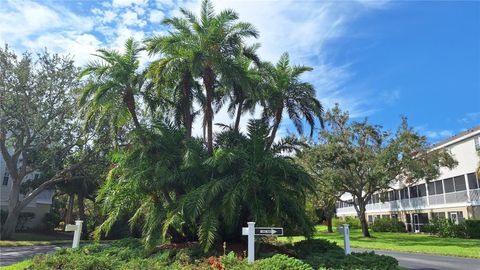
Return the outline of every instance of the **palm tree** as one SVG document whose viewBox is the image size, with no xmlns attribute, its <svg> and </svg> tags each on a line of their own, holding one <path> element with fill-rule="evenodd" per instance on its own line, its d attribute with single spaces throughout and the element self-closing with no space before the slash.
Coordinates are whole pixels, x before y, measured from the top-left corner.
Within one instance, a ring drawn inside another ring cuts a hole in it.
<svg viewBox="0 0 480 270">
<path fill-rule="evenodd" d="M 256 51 L 259 46 L 257 44 L 245 48 L 243 53 L 247 57 L 238 57 L 237 60 L 243 71 L 242 76 L 229 77 L 223 78 L 221 84 L 228 94 L 224 98 L 229 98 L 230 102 L 228 106 L 228 111 L 230 115 L 235 116 L 235 121 L 233 127 L 234 132 L 239 132 L 239 128 L 241 117 L 246 112 L 254 113 L 255 107 L 260 101 L 261 97 L 261 93 L 260 88 L 262 79 L 259 71 L 260 61 L 256 55 Z"/>
<path fill-rule="evenodd" d="M 141 125 L 136 112 L 136 107 L 135 96 L 138 95 L 144 86 L 145 78 L 145 74 L 136 72 L 139 66 L 138 55 L 141 50 L 138 43 L 130 38 L 125 42 L 125 52 L 122 54 L 117 51 L 113 50 L 100 49 L 96 55 L 100 59 L 92 61 L 86 65 L 79 77 L 88 76 L 90 80 L 82 90 L 80 104 L 86 113 L 86 117 L 88 121 L 94 120 L 98 127 L 109 121 L 113 121 L 113 125 L 117 129 L 126 124 L 132 118 L 136 129 L 140 129 Z"/>
<path fill-rule="evenodd" d="M 159 54 L 161 58 L 153 62 L 149 68 L 149 75 L 153 79 L 159 98 L 166 101 L 168 108 L 174 107 L 173 114 L 176 123 L 183 123 L 186 130 L 186 138 L 191 138 L 193 121 L 195 115 L 193 111 L 193 104 L 194 96 L 199 95 L 199 91 L 193 91 L 199 88 L 192 74 L 192 58 L 191 51 L 180 50 L 176 47 L 166 46 L 166 40 L 170 37 L 155 36 L 146 40 L 146 49 L 150 55 Z"/>
<path fill-rule="evenodd" d="M 182 18 L 172 18 L 164 21 L 167 25 L 172 27 L 173 29 L 169 37 L 165 39 L 165 46 L 176 48 L 168 50 L 177 51 L 191 51 L 192 61 L 192 74 L 201 77 L 205 88 L 205 101 L 203 105 L 204 119 L 204 126 L 206 126 L 207 132 L 206 140 L 208 152 L 213 154 L 213 112 L 212 105 L 214 101 L 216 84 L 219 76 L 224 77 L 242 76 L 242 68 L 234 60 L 241 52 L 246 38 L 258 36 L 258 32 L 251 24 L 243 22 L 238 22 L 238 14 L 232 10 L 225 10 L 215 15 L 212 3 L 208 0 L 203 0 L 201 7 L 201 11 L 200 18 L 187 10 L 181 8 Z"/>
<path fill-rule="evenodd" d="M 214 151 L 214 155 L 205 161 L 205 165 L 212 169 L 212 178 L 186 195 L 182 201 L 181 207 L 185 220 L 199 221 L 198 228 L 198 236 L 201 243 L 207 249 L 220 240 L 238 240 L 240 228 L 249 221 L 254 220 L 259 224 L 282 225 L 290 231 L 307 235 L 311 234 L 311 223 L 305 213 L 305 202 L 307 191 L 313 191 L 311 179 L 300 166 L 291 161 L 291 157 L 282 155 L 282 151 L 300 149 L 298 142 L 292 138 L 285 139 L 270 147 L 268 139 L 269 131 L 268 124 L 261 120 L 251 120 L 248 125 L 248 134 L 244 135 L 231 130 L 220 133 L 217 137 L 216 144 L 221 146 Z"/>
<path fill-rule="evenodd" d="M 310 135 L 312 137 L 316 119 L 318 119 L 323 127 L 322 113 L 323 115 L 323 108 L 321 104 L 315 96 L 315 90 L 312 84 L 300 81 L 300 76 L 306 72 L 313 69 L 305 66 L 290 66 L 289 56 L 288 53 L 283 53 L 276 65 L 268 64 L 265 65 L 266 77 L 268 77 L 266 96 L 266 107 L 264 110 L 264 116 L 268 118 L 273 118 L 273 125 L 269 141 L 273 142 L 281 122 L 284 110 L 286 110 L 290 119 L 292 120 L 298 132 L 303 134 L 303 125 L 302 121 L 304 117 L 311 128 Z"/>
</svg>

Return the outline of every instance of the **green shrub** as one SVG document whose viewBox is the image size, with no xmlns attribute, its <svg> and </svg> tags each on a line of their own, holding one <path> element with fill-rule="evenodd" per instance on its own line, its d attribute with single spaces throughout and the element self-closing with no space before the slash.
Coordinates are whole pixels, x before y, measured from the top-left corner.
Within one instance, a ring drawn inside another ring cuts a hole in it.
<svg viewBox="0 0 480 270">
<path fill-rule="evenodd" d="M 466 234 L 469 238 L 480 239 L 480 220 L 465 220 L 464 222 L 466 233 Z"/>
<path fill-rule="evenodd" d="M 450 237 L 467 238 L 467 228 L 465 223 L 456 224 L 452 221 L 450 219 L 442 218 L 435 217 L 430 220 L 428 224 L 423 227 L 425 231 L 431 234 L 437 235 L 441 237 Z"/>
<path fill-rule="evenodd" d="M 371 224 L 371 229 L 375 232 L 406 232 L 405 225 L 405 223 L 394 218 L 390 219 L 391 218 L 379 218 L 381 219 L 376 219 L 372 225 Z"/>
<path fill-rule="evenodd" d="M 352 229 L 359 229 L 361 228 L 361 224 L 359 219 L 356 217 L 347 217 L 344 219 L 340 219 L 336 218 L 332 219 L 332 223 L 334 227 L 339 227 L 344 225 L 342 224 L 349 224 L 349 228 Z"/>
<path fill-rule="evenodd" d="M 349 256 L 345 256 L 343 249 L 331 242 L 321 239 L 317 239 L 313 240 L 306 240 L 298 243 L 291 247 L 294 251 L 297 257 L 315 269 L 322 268 L 339 270 L 342 269 L 368 269 L 389 270 L 397 269 L 398 265 L 398 261 L 392 257 L 373 254 L 375 253 L 353 253 Z"/>
<path fill-rule="evenodd" d="M 311 266 L 300 260 L 284 255 L 279 254 L 272 257 L 257 261 L 254 266 L 254 269 L 263 270 L 263 269 L 276 270 L 314 270 Z"/>
<path fill-rule="evenodd" d="M 21 212 L 19 215 L 18 220 L 16 226 L 16 231 L 24 231 L 29 228 L 26 226 L 28 222 L 35 218 L 35 214 L 31 212 Z"/>
</svg>

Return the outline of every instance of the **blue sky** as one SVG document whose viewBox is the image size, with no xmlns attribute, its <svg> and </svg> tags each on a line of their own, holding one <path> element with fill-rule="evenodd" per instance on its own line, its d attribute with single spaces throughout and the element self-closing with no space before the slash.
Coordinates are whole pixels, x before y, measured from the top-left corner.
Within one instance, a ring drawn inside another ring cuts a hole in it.
<svg viewBox="0 0 480 270">
<path fill-rule="evenodd" d="M 316 86 L 319 100 L 328 108 L 337 103 L 358 119 L 367 117 L 373 122 L 393 129 L 399 124 L 401 115 L 407 116 L 411 125 L 435 142 L 472 127 L 480 124 L 480 2 L 476 1 L 368 1 L 364 0 L 352 1 L 229 1 L 213 0 L 217 9 L 232 8 L 239 12 L 241 20 L 253 23 L 262 34 L 257 42 L 263 43 L 259 53 L 265 60 L 276 61 L 283 51 L 288 51 L 294 63 L 312 66 L 314 70 L 304 78 Z M 163 18 L 178 14 L 179 5 L 198 12 L 199 0 L 123 0 L 95 1 L 18 1 L 0 0 L 0 43 L 7 43 L 18 52 L 26 50 L 37 51 L 46 47 L 51 51 L 72 54 L 79 65 L 86 63 L 97 48 L 102 47 L 120 49 L 127 38 L 132 36 L 138 40 L 156 34 L 164 34 L 166 30 L 160 23 Z M 229 115 L 222 111 L 216 118 L 216 122 L 230 123 Z M 282 127 L 283 135 L 293 129 L 291 123 L 286 120 Z M 143 54 L 142 63 L 152 60 Z"/>
</svg>

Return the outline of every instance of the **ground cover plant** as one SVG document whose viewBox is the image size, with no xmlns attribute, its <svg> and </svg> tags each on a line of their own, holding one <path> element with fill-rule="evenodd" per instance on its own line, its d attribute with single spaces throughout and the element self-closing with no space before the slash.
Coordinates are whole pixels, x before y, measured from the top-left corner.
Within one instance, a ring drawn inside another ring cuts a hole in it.
<svg viewBox="0 0 480 270">
<path fill-rule="evenodd" d="M 370 253 L 355 253 L 350 256 L 345 256 L 342 249 L 335 244 L 325 240 L 302 241 L 293 245 L 277 246 L 284 254 L 263 253 L 254 264 L 249 264 L 243 258 L 244 254 L 241 250 L 231 251 L 227 248 L 222 250 L 215 250 L 205 253 L 198 243 L 181 246 L 162 245 L 154 250 L 147 251 L 139 239 L 124 239 L 111 242 L 107 245 L 94 244 L 84 246 L 79 249 L 62 249 L 53 254 L 36 256 L 33 260 L 11 267 L 13 269 L 47 270 L 54 269 L 90 270 L 97 269 L 107 270 L 120 269 L 169 269 L 173 270 L 188 269 L 217 269 L 258 270 L 266 269 L 279 270 L 300 270 L 329 269 L 333 270 L 348 269 L 398 269 L 398 263 L 395 259 Z"/>
<path fill-rule="evenodd" d="M 443 255 L 476 258 L 480 258 L 480 240 L 474 239 L 449 238 L 445 238 L 434 236 L 424 233 L 415 234 L 413 233 L 401 233 L 377 232 L 373 233 L 371 238 L 367 238 L 363 237 L 361 230 L 355 229 L 350 231 L 350 242 L 352 247 L 377 250 L 386 250 L 417 253 Z M 327 233 L 326 226 L 317 226 L 313 239 L 323 239 L 331 241 L 339 245 L 343 245 L 343 236 L 339 233 Z M 284 237 L 279 240 L 289 242 L 296 242 L 304 240 L 304 237 Z"/>
</svg>

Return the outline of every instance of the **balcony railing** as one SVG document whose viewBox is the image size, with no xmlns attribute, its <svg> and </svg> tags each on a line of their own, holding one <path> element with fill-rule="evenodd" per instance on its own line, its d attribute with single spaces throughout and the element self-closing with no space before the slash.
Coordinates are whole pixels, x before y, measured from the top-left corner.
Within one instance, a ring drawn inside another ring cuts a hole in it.
<svg viewBox="0 0 480 270">
<path fill-rule="evenodd" d="M 469 190 L 469 194 L 465 189 L 465 191 L 461 191 L 436 195 L 406 199 L 399 200 L 386 202 L 382 202 L 371 204 L 366 205 L 366 211 L 396 211 L 405 210 L 420 209 L 425 208 L 431 205 L 445 205 L 459 203 L 475 202 L 480 202 L 480 189 Z M 353 206 L 348 206 L 350 207 L 337 208 L 337 214 L 348 214 L 355 213 L 355 210 Z"/>
</svg>

